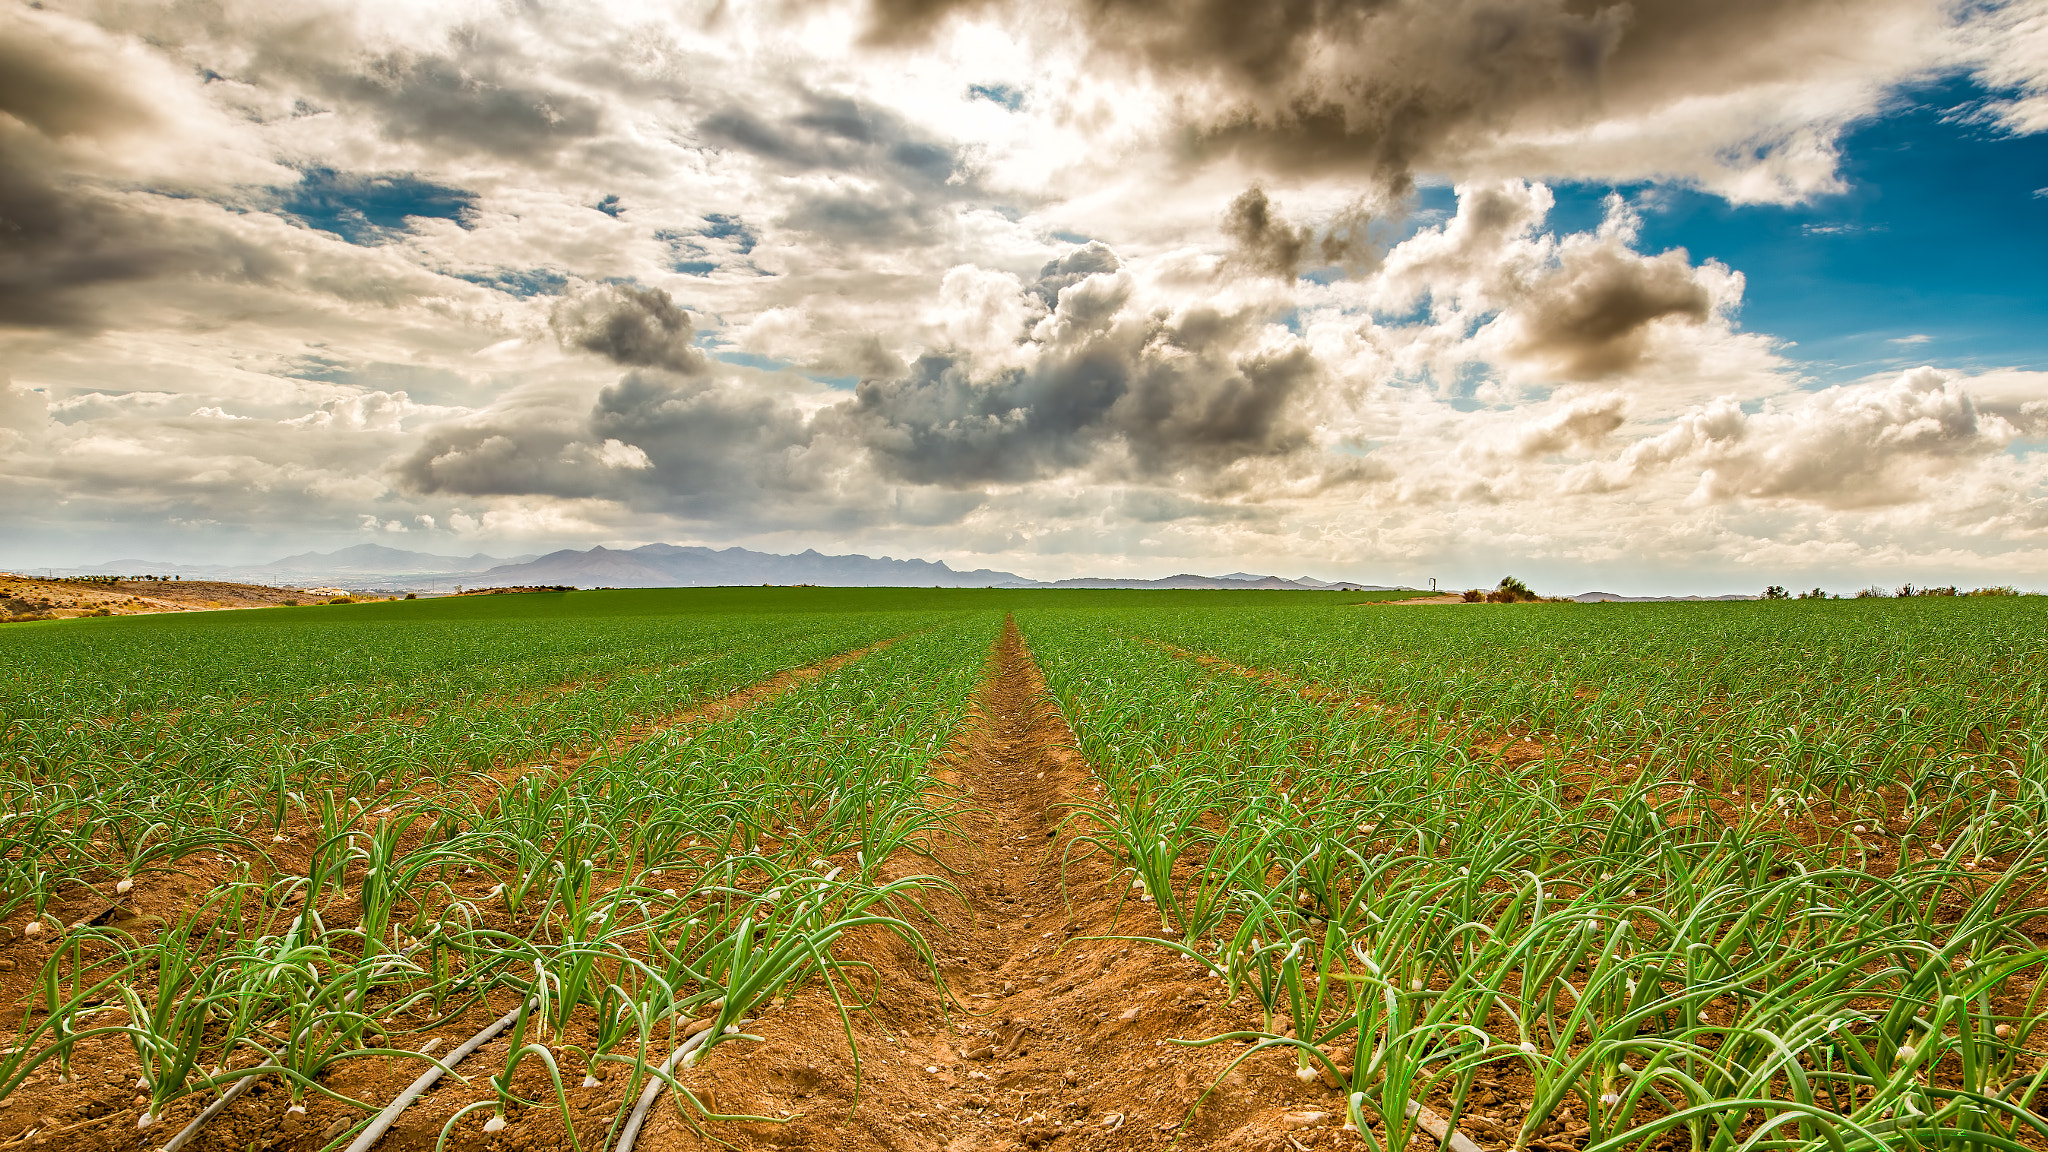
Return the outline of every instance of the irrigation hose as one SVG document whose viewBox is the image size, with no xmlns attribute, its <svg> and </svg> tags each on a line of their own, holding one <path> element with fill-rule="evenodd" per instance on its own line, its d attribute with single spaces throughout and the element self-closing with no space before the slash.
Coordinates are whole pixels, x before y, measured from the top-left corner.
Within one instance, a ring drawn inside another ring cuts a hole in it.
<svg viewBox="0 0 2048 1152">
<path fill-rule="evenodd" d="M 266 1073 L 281 1069 L 274 1059 L 251 1069 L 197 1116 L 164 1146 L 161 1152 L 177 1152 L 189 1143 L 209 1121 L 226 1108 Z M 408 958 L 424 944 L 416 943 L 407 948 L 397 957 L 387 961 L 380 966 L 380 971 Z M 354 993 L 345 999 L 351 1005 L 359 993 Z"/>
<path fill-rule="evenodd" d="M 672 1073 L 677 1062 L 709 1040 L 714 1030 L 707 1028 L 686 1038 L 659 1068 L 663 1075 L 650 1078 L 621 1132 L 614 1152 L 631 1152 L 638 1135 L 654 1102 L 665 1083 L 664 1077 Z M 753 1021 L 740 1021 L 743 1026 Z"/>
<path fill-rule="evenodd" d="M 414 1101 L 434 1086 L 443 1074 L 514 1023 L 521 1011 L 539 1005 L 536 998 L 520 1008 L 515 1008 L 449 1054 L 447 1059 L 428 1069 L 412 1085 L 381 1112 L 369 1126 L 349 1145 L 347 1152 L 368 1152 Z"/>
<path fill-rule="evenodd" d="M 207 1122 L 226 1108 L 261 1077 L 266 1072 L 277 1070 L 281 1067 L 274 1062 L 268 1062 L 252 1069 L 198 1115 L 165 1145 L 162 1152 L 177 1152 L 193 1139 Z"/>
<path fill-rule="evenodd" d="M 1449 1152 L 1483 1152 L 1479 1145 L 1462 1132 L 1451 1128 L 1446 1119 L 1432 1110 L 1421 1106 L 1411 1099 L 1405 1102 L 1405 1112 L 1409 1117 L 1417 1119 L 1419 1125 L 1435 1139 L 1440 1147 L 1448 1147 Z"/>
</svg>

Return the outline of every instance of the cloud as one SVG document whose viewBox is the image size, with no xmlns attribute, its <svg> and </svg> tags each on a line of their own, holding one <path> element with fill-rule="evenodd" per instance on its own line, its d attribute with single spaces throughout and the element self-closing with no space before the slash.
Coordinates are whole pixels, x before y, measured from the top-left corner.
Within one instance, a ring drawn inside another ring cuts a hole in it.
<svg viewBox="0 0 2048 1152">
<path fill-rule="evenodd" d="M 2048 0 L 2018 0 L 1988 6 L 1978 19 L 1964 23 L 1962 31 L 1967 54 L 1974 64 L 1975 79 L 1986 86 L 2006 94 L 1985 101 L 1978 111 L 1978 119 L 1991 121 L 2016 136 L 2048 131 Z"/>
<path fill-rule="evenodd" d="M 1608 437 L 1626 422 L 1627 397 L 1612 392 L 1576 398 L 1548 417 L 1524 427 L 1517 438 L 1516 451 L 1520 457 L 1535 458 L 1572 449 L 1588 450 L 1600 447 Z"/>
<path fill-rule="evenodd" d="M 1292 227 L 1278 217 L 1263 189 L 1254 185 L 1232 201 L 1224 217 L 1223 230 L 1231 243 L 1232 264 L 1254 274 L 1292 279 L 1309 249 L 1313 234 L 1311 229 Z"/>
<path fill-rule="evenodd" d="M 186 541 L 199 522 L 295 541 L 374 525 L 558 543 L 667 538 L 962 557 L 1017 569 L 1245 566 L 1279 555 L 1377 570 L 1401 557 L 1520 554 L 1686 558 L 1816 540 L 1863 555 L 1912 546 L 1988 555 L 2044 530 L 2041 382 L 2009 372 L 1899 394 L 1892 379 L 1810 394 L 1789 346 L 1739 327 L 1743 274 L 1682 250 L 1646 251 L 1629 205 L 1614 201 L 1599 228 L 1566 234 L 1542 178 L 1700 188 L 1739 201 L 1799 199 L 1833 187 L 1840 128 L 1883 108 L 1902 82 L 1964 67 L 2004 85 L 1981 114 L 2026 129 L 2028 1 L 1956 9 L 1905 1 L 1577 4 L 1564 0 L 1359 0 L 878 3 L 867 48 L 854 44 L 843 5 L 727 5 L 722 16 L 544 0 L 507 8 L 107 3 L 60 12 L 22 7 L 0 21 L 0 215 L 23 226 L 0 235 L 0 356 L 18 382 L 0 393 L 5 535 Z M 1455 181 L 1456 211 L 1405 219 L 1400 189 Z"/>
<path fill-rule="evenodd" d="M 1791 201 L 1836 189 L 1833 142 L 1845 125 L 1881 109 L 1885 84 L 1912 80 L 1963 56 L 1946 9 L 1914 0 L 1746 0 L 1708 5 L 1679 0 L 1583 5 L 1554 0 L 1290 0 L 1271 4 L 1234 4 L 1200 0 L 1072 0 L 1043 15 L 1050 29 L 1079 28 L 1098 72 L 1135 71 L 1172 95 L 1186 159 L 1202 162 L 1233 158 L 1271 176 L 1362 178 L 1399 192 L 1425 169 L 1463 178 L 1511 174 L 1616 180 L 1690 178 L 1740 200 Z M 869 36 L 898 44 L 928 36 L 952 13 L 1014 21 L 1026 18 L 1019 3 L 873 0 Z"/>
<path fill-rule="evenodd" d="M 758 110 L 758 104 L 732 104 L 711 113 L 698 122 L 697 130 L 707 142 L 750 154 L 788 171 L 860 174 L 925 188 L 942 188 L 957 176 L 961 160 L 956 147 L 890 110 L 846 97 L 800 89 L 794 93 L 793 106 L 773 115 Z"/>
<path fill-rule="evenodd" d="M 596 135 L 603 126 L 602 105 L 580 94 L 539 85 L 513 74 L 508 51 L 485 36 L 471 36 L 462 57 L 398 50 L 320 70 L 314 78 L 319 92 L 375 115 L 386 137 L 530 162 L 545 162 L 567 145 Z"/>
<path fill-rule="evenodd" d="M 0 373 L 0 428 L 26 432 L 34 430 L 49 420 L 49 403 L 46 395 L 8 378 L 4 373 Z"/>
<path fill-rule="evenodd" d="M 1601 380 L 1640 366 L 1648 354 L 1649 334 L 1660 321 L 1702 325 L 1710 316 L 1714 298 L 1681 249 L 1651 257 L 1637 254 L 1610 237 L 1588 243 L 1565 242 L 1557 267 L 1535 283 L 1509 314 L 1506 347 L 1510 355 L 1534 363 L 1561 380 Z"/>
<path fill-rule="evenodd" d="M 1098 241 L 1089 241 L 1047 262 L 1040 270 L 1033 290 L 1048 310 L 1057 306 L 1062 290 L 1098 274 L 1113 273 L 1122 268 L 1122 261 L 1110 247 Z"/>
<path fill-rule="evenodd" d="M 155 107 L 146 94 L 129 85 L 125 70 L 106 67 L 119 52 L 118 45 L 84 24 L 16 11 L 0 27 L 0 110 L 14 117 L 43 138 L 100 137 L 145 131 L 160 124 Z"/>
<path fill-rule="evenodd" d="M 687 374 L 701 370 L 706 360 L 702 352 L 693 346 L 694 328 L 689 316 L 676 305 L 667 291 L 624 285 L 611 285 L 561 302 L 549 320 L 562 346 L 596 353 L 620 365 L 666 369 Z"/>
<path fill-rule="evenodd" d="M 1980 409 L 1960 375 L 1923 367 L 1904 373 L 1890 382 L 1837 386 L 1753 414 L 1726 400 L 1691 409 L 1663 433 L 1632 445 L 1618 458 L 1621 469 L 1637 475 L 1653 469 L 1699 469 L 1698 500 L 1794 500 L 1843 510 L 1923 502 L 1948 478 L 1970 464 L 2001 453 L 2020 433 L 2006 418 Z"/>
<path fill-rule="evenodd" d="M 1221 476 L 1242 461 L 1285 456 L 1307 448 L 1312 437 L 1299 406 L 1315 388 L 1319 367 L 1304 346 L 1266 331 L 1255 307 L 1232 311 L 1201 305 L 1171 311 L 1150 306 L 1137 283 L 1121 269 L 1086 275 L 1059 290 L 1057 307 L 1033 328 L 1025 365 L 983 378 L 963 356 L 927 353 L 902 377 L 862 381 L 854 402 L 821 412 L 820 424 L 862 445 L 885 475 L 915 483 L 959 485 L 1026 482 L 1089 466 L 1154 480 L 1184 474 L 1195 484 L 1235 483 Z M 1111 253 L 1081 248 L 1081 263 L 1118 268 Z"/>
</svg>

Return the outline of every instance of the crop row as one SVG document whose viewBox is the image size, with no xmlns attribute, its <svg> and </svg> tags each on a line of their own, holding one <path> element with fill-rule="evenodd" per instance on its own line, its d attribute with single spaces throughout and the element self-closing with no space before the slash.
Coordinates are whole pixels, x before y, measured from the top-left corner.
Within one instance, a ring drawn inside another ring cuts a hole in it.
<svg viewBox="0 0 2048 1152">
<path fill-rule="evenodd" d="M 286 698 L 268 707 L 236 704 L 225 694 L 190 698 L 174 717 L 153 714 L 96 723 L 54 715 L 16 715 L 0 741 L 0 761 L 12 765 L 0 803 L 0 918 L 23 906 L 40 915 L 68 884 L 140 876 L 207 846 L 252 847 L 296 820 L 315 819 L 323 797 L 367 800 L 410 791 L 447 792 L 474 772 L 588 750 L 641 726 L 781 671 L 874 641 L 904 623 L 893 617 L 851 616 L 768 622 L 750 618 L 695 620 L 622 655 L 629 671 L 592 679 L 586 662 L 551 691 L 502 698 L 508 680 L 495 658 L 516 651 L 517 635 L 467 652 L 467 662 L 417 684 L 389 684 L 376 699 L 348 684 L 309 685 L 318 699 L 351 699 L 350 710 L 317 714 L 341 722 L 322 726 Z M 460 691 L 448 687 L 464 668 L 476 674 Z M 432 636 L 413 639 L 417 647 L 433 647 Z M 523 673 L 521 688 L 541 678 Z"/>
<path fill-rule="evenodd" d="M 2036 690 L 2007 680 L 1998 650 L 1983 664 L 1928 659 L 1949 643 L 1938 629 L 1917 634 L 1920 653 L 1851 660 L 1856 620 L 1776 620 L 1777 642 L 1751 631 L 1745 648 L 1710 647 L 1718 681 L 1667 687 L 1659 667 L 1712 631 L 1749 630 L 1755 621 L 1705 613 L 1620 618 L 1531 610 L 1520 618 L 1484 611 L 1379 610 L 1355 623 L 1324 613 L 1039 613 L 1022 623 L 1101 785 L 1084 803 L 1096 845 L 1125 865 L 1133 906 L 1157 911 L 1159 944 L 1201 960 L 1232 995 L 1257 1005 L 1266 1027 L 1231 1038 L 1290 1052 L 1306 1078 L 1323 1075 L 1345 1093 L 1353 1122 L 1373 1144 L 1397 1152 L 1413 1135 L 1417 1105 L 1446 1109 L 1450 1122 L 1517 1149 L 1559 1140 L 1594 1151 L 1660 1146 L 1873 1149 L 1958 1143 L 2018 1149 L 2048 1136 L 2038 1105 L 2043 950 L 2034 944 L 2048 849 L 2035 804 L 2048 780 L 2023 739 L 1973 747 L 1964 718 Z M 1778 798 L 1856 795 L 1822 757 L 1800 754 L 1767 726 L 1797 707 L 1791 696 L 1856 706 L 1845 726 L 1910 724 L 1917 755 L 1895 759 L 1898 778 L 1944 801 L 1942 828 L 1874 867 L 1871 850 L 1885 833 L 1814 837 Z M 1650 732 L 1614 728 L 1601 699 L 1664 692 L 1695 704 Z M 1294 679 L 1368 690 L 1377 700 L 1300 692 L 1161 652 L 1160 640 Z M 1707 766 L 1753 788 L 1767 764 L 1765 804 L 1714 798 L 1691 775 Z M 1541 725 L 1550 754 L 1511 758 L 1484 739 Z M 1675 748 L 1769 748 L 1753 765 L 1676 755 Z M 1916 702 L 1898 719 L 1867 676 L 1907 668 L 1893 694 Z M 1636 773 L 1574 771 L 1574 756 L 1641 757 Z M 1963 752 L 1977 771 L 1973 788 L 1956 787 L 1946 758 Z M 1965 702 L 1936 711 L 1943 683 Z M 1536 667 L 1551 672 L 1537 691 L 1522 682 Z"/>
<path fill-rule="evenodd" d="M 336 1092 L 331 1076 L 342 1062 L 377 1059 L 428 1066 L 417 1037 L 482 1012 L 509 1016 L 510 1053 L 486 1095 L 445 1122 L 446 1132 L 471 1110 L 490 1111 L 494 1129 L 531 1106 L 558 1109 L 572 1142 L 616 1137 L 649 1077 L 674 1083 L 674 1071 L 742 1035 L 739 1026 L 794 982 L 819 975 L 849 1012 L 861 996 L 832 947 L 846 930 L 868 925 L 921 946 L 913 896 L 939 881 L 922 876 L 884 881 L 878 868 L 891 854 L 920 852 L 926 836 L 949 819 L 950 804 L 925 769 L 965 715 L 994 622 L 951 619 L 732 715 L 600 752 L 572 773 L 528 772 L 481 803 L 465 792 L 398 798 L 326 793 L 293 832 L 309 843 L 304 869 L 281 868 L 259 854 L 235 855 L 235 874 L 159 934 L 45 923 L 49 945 L 24 1033 L 0 1062 L 0 1097 L 48 1063 L 61 1070 L 82 1046 L 117 1041 L 132 1053 L 146 1097 L 145 1126 L 188 1095 L 223 1090 L 254 1073 L 287 1083 L 294 1110 Z M 563 1074 L 576 1070 L 620 1089 L 606 1134 L 578 1133 Z M 539 1067 L 554 1102 L 521 1096 Z M 662 1058 L 701 1032 L 681 1065 Z M 365 1112 L 381 1101 L 344 1100 Z"/>
</svg>

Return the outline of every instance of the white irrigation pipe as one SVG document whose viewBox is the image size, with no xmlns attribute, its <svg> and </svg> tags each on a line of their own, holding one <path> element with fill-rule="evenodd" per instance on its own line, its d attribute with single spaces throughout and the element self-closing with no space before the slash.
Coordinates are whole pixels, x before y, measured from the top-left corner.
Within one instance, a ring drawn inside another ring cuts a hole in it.
<svg viewBox="0 0 2048 1152">
<path fill-rule="evenodd" d="M 251 1070 L 197 1116 L 164 1146 L 162 1152 L 177 1152 L 195 1137 L 207 1122 L 227 1107 L 267 1072 L 282 1070 L 276 1062 L 268 1062 Z"/>
<path fill-rule="evenodd" d="M 651 1077 L 621 1132 L 614 1152 L 630 1152 L 650 1110 L 666 1081 L 664 1077 L 672 1073 L 676 1065 L 687 1055 L 706 1043 L 714 1033 L 710 1026 L 686 1038 L 660 1067 L 661 1076 Z M 751 1024 L 752 1020 L 742 1020 L 739 1025 Z"/>
<path fill-rule="evenodd" d="M 227 1107 L 265 1074 L 274 1071 L 281 1071 L 281 1067 L 273 1060 L 251 1069 L 197 1116 L 164 1146 L 161 1152 L 177 1152 L 197 1136 L 204 1125 Z M 380 965 L 380 972 L 407 959 L 424 944 L 415 943 L 403 951 L 399 956 L 385 961 Z M 352 1005 L 359 993 L 352 993 L 344 1002 Z"/>
<path fill-rule="evenodd" d="M 1447 1120 L 1432 1110 L 1418 1105 L 1413 1099 L 1404 1103 L 1407 1116 L 1417 1119 L 1419 1125 L 1435 1139 L 1440 1147 L 1447 1147 L 1450 1152 L 1484 1152 L 1479 1146 L 1462 1132 L 1451 1128 Z"/>
<path fill-rule="evenodd" d="M 405 1109 L 436 1084 L 443 1074 L 514 1023 L 521 1012 L 538 1005 L 538 998 L 514 1009 L 453 1051 L 444 1062 L 437 1063 L 420 1076 L 412 1085 L 381 1112 L 370 1125 L 349 1146 L 346 1152 L 367 1152 L 388 1131 Z"/>
</svg>

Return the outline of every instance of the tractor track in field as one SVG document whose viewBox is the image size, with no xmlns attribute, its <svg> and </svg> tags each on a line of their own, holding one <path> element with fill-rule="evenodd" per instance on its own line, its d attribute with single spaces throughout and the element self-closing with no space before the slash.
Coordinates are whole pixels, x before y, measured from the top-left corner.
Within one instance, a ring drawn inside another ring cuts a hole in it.
<svg viewBox="0 0 2048 1152">
<path fill-rule="evenodd" d="M 743 1149 L 906 1150 L 945 1152 L 1156 1147 L 1284 1149 L 1357 1144 L 1340 1130 L 1342 1098 L 1319 1082 L 1302 1084 L 1286 1056 L 1266 1052 L 1230 1071 L 1245 1048 L 1232 1042 L 1193 1050 L 1167 1043 L 1258 1026 L 1250 1007 L 1223 1003 L 1221 985 L 1199 966 L 1163 947 L 1088 937 L 1158 935 L 1158 913 L 1129 892 L 1130 878 L 1079 839 L 1093 830 L 1070 806 L 1093 789 L 1095 779 L 1015 625 L 1006 623 L 971 721 L 935 767 L 941 787 L 962 803 L 958 831 L 932 846 L 961 896 L 927 895 L 924 928 L 951 996 L 950 1009 L 910 947 L 880 933 L 848 938 L 839 951 L 875 966 L 878 1006 L 854 1018 L 863 1074 L 860 1102 L 852 1108 L 852 1061 L 835 1008 L 815 987 L 762 1014 L 759 1048 L 728 1047 L 685 1080 L 723 1111 L 793 1118 L 786 1124 L 715 1125 L 712 1134 Z M 651 1128 L 649 1148 L 712 1148 L 671 1110 Z M 930 860 L 892 859 L 892 876 L 936 872 Z M 1217 1089 L 1183 1128 L 1190 1107 L 1219 1079 Z"/>
</svg>

